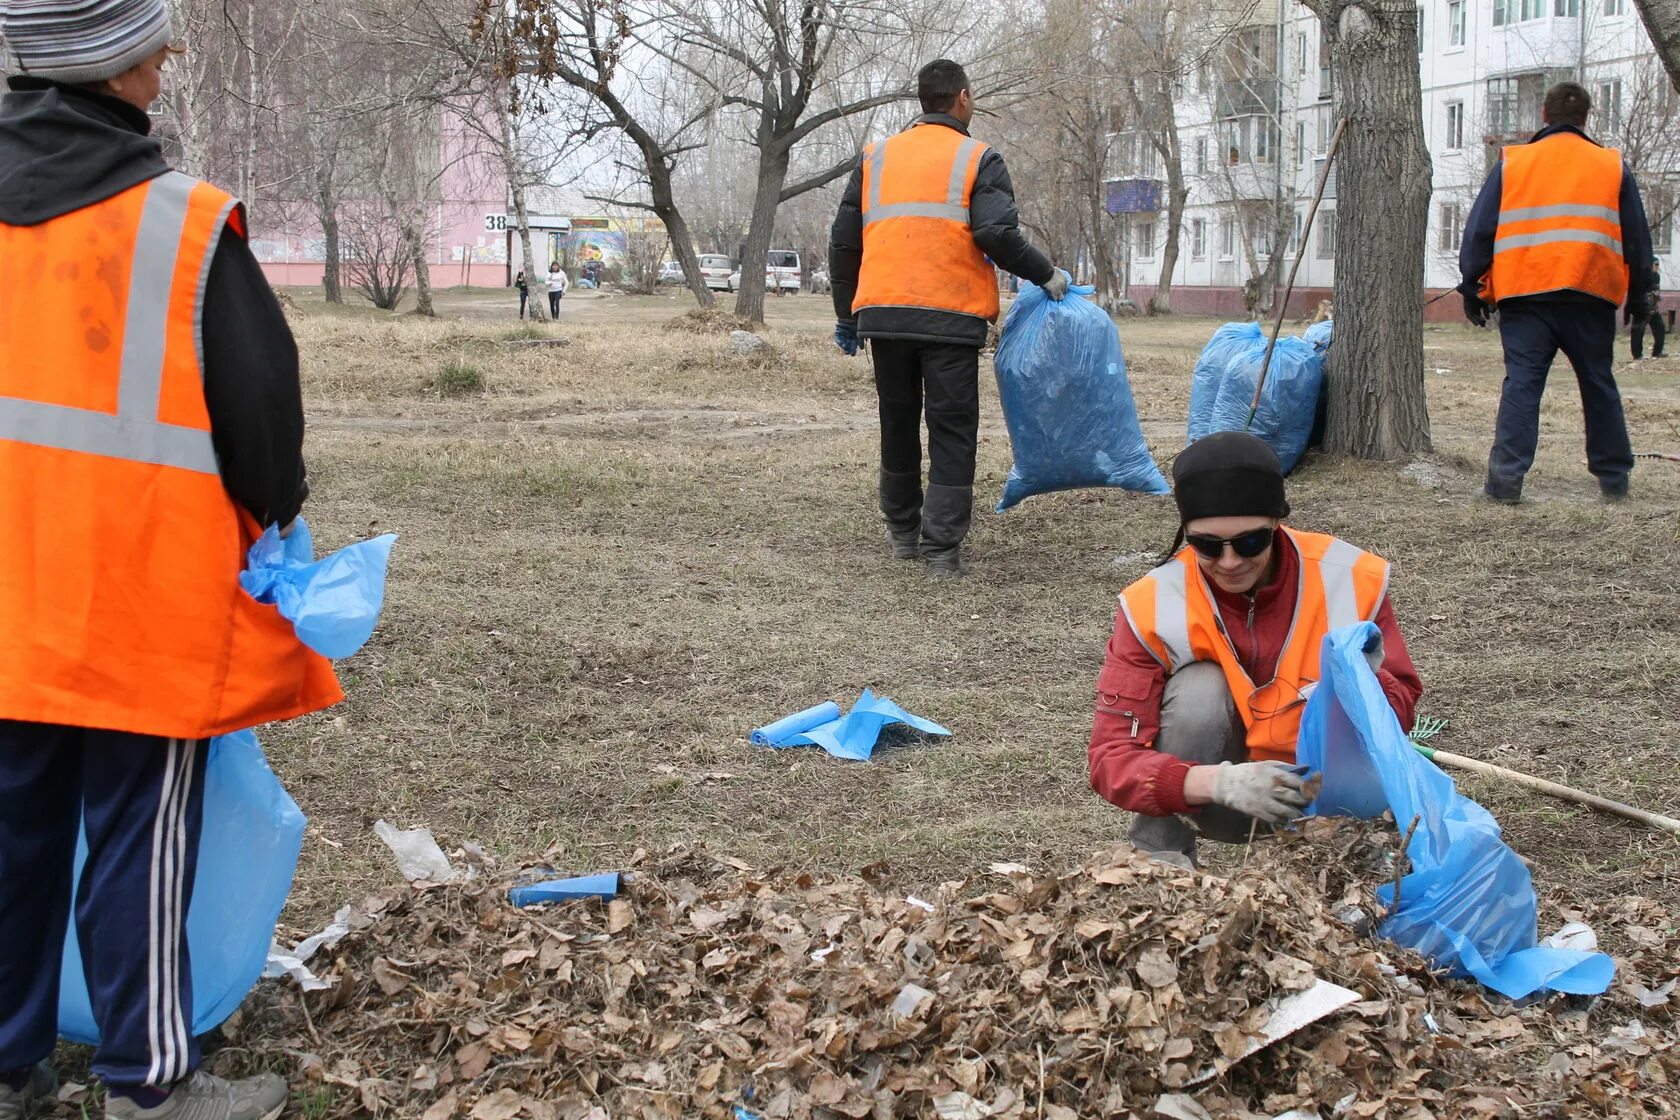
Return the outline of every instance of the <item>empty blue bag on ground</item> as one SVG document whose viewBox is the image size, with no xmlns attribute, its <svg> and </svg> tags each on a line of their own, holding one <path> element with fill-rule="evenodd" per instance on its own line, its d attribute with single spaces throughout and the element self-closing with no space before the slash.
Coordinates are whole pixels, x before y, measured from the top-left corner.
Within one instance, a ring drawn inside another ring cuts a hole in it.
<svg viewBox="0 0 1680 1120">
<path fill-rule="evenodd" d="M 263 972 L 278 918 L 290 890 L 302 845 L 306 819 L 269 767 L 253 732 L 245 731 L 214 739 L 206 768 L 203 828 L 193 895 L 186 922 L 193 983 L 192 1033 L 201 1035 L 221 1024 L 242 1002 Z M 98 1033 L 90 1006 L 74 921 L 70 922 L 60 983 L 59 1033 L 77 1043 L 96 1044 Z M 79 839 L 76 861 L 77 890 L 86 856 L 85 839 Z"/>
<path fill-rule="evenodd" d="M 1187 444 L 1215 431 L 1247 431 L 1263 439 L 1277 453 L 1286 473 L 1293 469 L 1310 443 L 1324 386 L 1324 357 L 1329 341 L 1326 333 L 1321 346 L 1302 338 L 1280 337 L 1275 345 L 1259 405 L 1250 424 L 1249 417 L 1268 339 L 1259 323 L 1231 323 L 1219 328 L 1199 357 L 1192 377 Z"/>
<path fill-rule="evenodd" d="M 1379 633 L 1373 624 L 1361 623 L 1332 632 L 1323 643 L 1321 682 L 1308 703 L 1299 737 L 1297 762 L 1323 775 L 1323 786 L 1308 815 L 1375 817 L 1390 809 L 1403 832 L 1415 818 L 1418 823 L 1406 850 L 1411 872 L 1401 880 L 1399 905 L 1396 909 L 1393 883 L 1377 889 L 1378 900 L 1391 911 L 1379 927 L 1380 934 L 1456 975 L 1467 976 L 1514 1000 L 1545 990 L 1584 995 L 1603 993 L 1613 979 L 1614 963 L 1606 954 L 1538 946 L 1537 901 L 1528 869 L 1502 839 L 1497 821 L 1478 803 L 1458 793 L 1452 778 L 1415 751 L 1361 651 Z"/>
<path fill-rule="evenodd" d="M 1095 288 L 1075 285 L 1062 301 L 1052 301 L 1039 286 L 1025 283 L 1005 319 L 994 365 L 1015 459 L 996 510 L 1001 511 L 1034 494 L 1086 487 L 1116 487 L 1153 494 L 1168 494 L 1169 488 L 1144 441 L 1116 326 L 1105 311 L 1087 298 Z"/>
</svg>

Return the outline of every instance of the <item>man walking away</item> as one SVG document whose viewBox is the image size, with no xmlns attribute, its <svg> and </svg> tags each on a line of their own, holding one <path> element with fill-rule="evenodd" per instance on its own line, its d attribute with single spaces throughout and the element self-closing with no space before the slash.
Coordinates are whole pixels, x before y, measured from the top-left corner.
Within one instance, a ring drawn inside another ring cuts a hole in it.
<svg viewBox="0 0 1680 1120">
<path fill-rule="evenodd" d="M 908 130 L 866 148 L 847 185 L 831 231 L 832 295 L 837 316 L 836 345 L 855 356 L 863 339 L 871 340 L 881 428 L 879 499 L 895 558 L 925 558 L 931 575 L 947 578 L 961 575 L 960 546 L 970 526 L 977 440 L 979 352 L 1000 309 L 995 265 L 1044 287 L 1053 299 L 1063 299 L 1071 279 L 1022 236 L 1009 173 L 1000 154 L 968 134 L 975 101 L 966 72 L 952 60 L 930 62 L 917 75 L 922 114 Z M 921 424 L 924 407 L 928 432 L 929 467 L 925 495 L 922 484 Z"/>
<path fill-rule="evenodd" d="M 107 1120 L 271 1120 L 287 1104 L 286 1082 L 272 1073 L 232 1083 L 201 1073 L 185 916 L 191 911 L 211 737 L 321 709 L 343 698 L 328 662 L 303 646 L 289 622 L 241 591 L 238 579 L 247 551 L 265 525 L 290 525 L 306 496 L 297 347 L 246 240 L 244 209 L 222 190 L 168 169 L 146 112 L 159 93 L 173 33 L 167 0 L 6 0 L 0 3 L 0 32 L 20 65 L 0 106 L 0 657 L 0 1120 L 53 1103 L 60 963 L 73 909 L 99 1042 L 91 1067 L 104 1083 Z M 88 845 L 79 895 L 70 886 L 79 829 Z"/>
<path fill-rule="evenodd" d="M 1601 147 L 1583 132 L 1592 105 L 1585 89 L 1566 81 L 1547 91 L 1543 107 L 1544 126 L 1529 143 L 1506 147 L 1472 207 L 1460 255 L 1465 314 L 1473 324 L 1485 327 L 1490 309 L 1498 307 L 1506 370 L 1483 496 L 1502 503 L 1517 503 L 1537 448 L 1540 404 L 1549 369 L 1561 349 L 1575 370 L 1585 416 L 1587 458 L 1605 501 L 1625 498 L 1634 462 L 1619 392 L 1612 373 L 1617 307 L 1624 305 L 1626 322 L 1643 321 L 1652 260 L 1651 238 L 1637 184 L 1617 151 Z"/>
<path fill-rule="evenodd" d="M 1666 325 L 1662 316 L 1660 300 L 1660 276 L 1658 263 L 1653 259 L 1646 307 L 1647 313 L 1643 322 L 1635 318 L 1631 324 L 1630 338 L 1632 358 L 1636 361 L 1642 361 L 1645 326 L 1649 326 L 1652 337 L 1652 358 L 1662 358 L 1666 335 Z"/>
</svg>

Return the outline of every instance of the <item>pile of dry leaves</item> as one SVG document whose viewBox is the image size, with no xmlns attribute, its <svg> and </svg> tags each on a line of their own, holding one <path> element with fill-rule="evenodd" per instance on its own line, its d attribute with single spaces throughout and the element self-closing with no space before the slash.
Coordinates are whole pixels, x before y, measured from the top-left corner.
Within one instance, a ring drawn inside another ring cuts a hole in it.
<svg viewBox="0 0 1680 1120">
<path fill-rule="evenodd" d="M 469 1116 L 477 1120 L 681 1117 L 783 1118 L 1201 1116 L 1431 1117 L 1667 1114 L 1680 1064 L 1669 1000 L 1629 982 L 1588 1008 L 1559 999 L 1521 1009 L 1487 999 L 1475 984 L 1434 979 L 1422 963 L 1360 933 L 1357 908 L 1373 913 L 1367 889 L 1391 873 L 1394 836 L 1367 827 L 1316 822 L 1299 842 L 1274 845 L 1232 876 L 1177 871 L 1121 847 L 1059 873 L 1009 864 L 913 897 L 879 865 L 854 878 L 766 872 L 685 848 L 638 862 L 620 897 L 526 913 L 506 904 L 506 879 L 400 890 L 369 899 L 353 916 L 354 931 L 315 967 L 338 978 L 330 992 L 267 984 L 230 1033 L 259 1059 L 300 1066 L 313 1116 Z M 1323 980 L 1355 990 L 1357 1003 L 1251 1055 L 1278 1002 Z M 1656 985 L 1676 963 L 1666 941 L 1638 979 Z"/>
<path fill-rule="evenodd" d="M 758 324 L 747 318 L 736 315 L 720 307 L 692 309 L 667 321 L 663 327 L 664 331 L 699 334 L 715 334 L 726 335 L 735 331 L 755 332 L 760 328 Z"/>
</svg>

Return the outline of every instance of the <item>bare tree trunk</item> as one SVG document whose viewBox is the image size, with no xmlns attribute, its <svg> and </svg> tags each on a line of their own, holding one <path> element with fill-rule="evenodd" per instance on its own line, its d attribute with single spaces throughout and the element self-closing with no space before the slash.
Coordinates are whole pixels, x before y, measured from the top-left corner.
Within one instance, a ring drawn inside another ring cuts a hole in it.
<svg viewBox="0 0 1680 1120">
<path fill-rule="evenodd" d="M 1335 289 L 1337 339 L 1327 361 L 1329 401 L 1325 448 L 1367 459 L 1393 459 L 1430 450 L 1431 444 L 1423 375 L 1422 308 L 1427 212 L 1431 188 L 1431 166 L 1422 130 L 1416 9 L 1412 0 L 1308 0 L 1330 38 L 1335 77 L 1335 109 L 1347 124 L 1337 181 Z"/>
<path fill-rule="evenodd" d="M 537 276 L 522 169 L 520 165 L 520 137 L 507 98 L 500 90 L 497 97 L 501 142 L 498 146 L 505 175 L 509 184 L 517 225 L 528 292 L 528 313 L 534 321 L 546 321 L 548 317 L 546 303 L 536 292 Z"/>
<path fill-rule="evenodd" d="M 789 166 L 789 158 L 784 149 L 779 155 L 766 154 L 761 161 L 750 226 L 740 266 L 741 282 L 735 312 L 738 316 L 757 322 L 764 322 L 765 274 L 776 214 Z"/>
<path fill-rule="evenodd" d="M 342 256 L 338 210 L 338 198 L 335 181 L 336 166 L 319 156 L 315 171 L 317 212 L 323 233 L 324 253 L 323 287 L 325 301 L 342 304 L 341 260 Z"/>
<path fill-rule="evenodd" d="M 428 317 L 435 317 L 427 251 L 425 205 L 423 199 L 416 202 L 414 209 L 404 214 L 401 232 L 414 268 L 416 301 L 416 314 Z"/>
<path fill-rule="evenodd" d="M 1680 92 L 1680 4 L 1672 0 L 1634 0 L 1649 36 L 1674 88 Z"/>
<path fill-rule="evenodd" d="M 256 6 L 253 0 L 246 0 L 243 36 L 243 53 L 246 70 L 245 119 L 245 142 L 242 160 L 240 197 L 248 207 L 256 205 L 257 165 L 258 161 L 262 94 L 256 42 Z"/>
<path fill-rule="evenodd" d="M 1167 171 L 1166 236 L 1156 294 L 1151 301 L 1150 314 L 1171 314 L 1173 277 L 1180 252 L 1185 207 L 1190 193 L 1183 174 L 1182 151 L 1179 141 L 1175 116 L 1168 99 L 1167 117 L 1162 142 L 1158 147 Z"/>
<path fill-rule="evenodd" d="M 715 295 L 707 285 L 701 272 L 691 230 L 674 199 L 671 167 L 662 159 L 657 161 L 657 170 L 650 164 L 649 182 L 653 209 L 664 225 L 670 240 L 670 246 L 683 272 L 687 285 L 702 308 L 715 306 Z"/>
</svg>

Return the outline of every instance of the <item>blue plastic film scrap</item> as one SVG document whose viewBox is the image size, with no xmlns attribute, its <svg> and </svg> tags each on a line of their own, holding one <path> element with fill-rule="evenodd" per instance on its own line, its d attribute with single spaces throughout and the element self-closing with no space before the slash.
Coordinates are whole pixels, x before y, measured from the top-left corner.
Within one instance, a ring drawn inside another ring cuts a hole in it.
<svg viewBox="0 0 1680 1120">
<path fill-rule="evenodd" d="M 875 696 L 867 687 L 851 710 L 843 715 L 837 703 L 826 702 L 793 714 L 752 731 L 750 739 L 756 745 L 778 748 L 812 745 L 821 747 L 830 754 L 844 759 L 868 761 L 884 730 L 900 724 L 927 735 L 948 736 L 951 732 L 938 724 L 908 712 L 888 698 Z"/>
<path fill-rule="evenodd" d="M 1374 818 L 1389 809 L 1402 830 L 1418 822 L 1406 851 L 1412 870 L 1400 882 L 1400 906 L 1395 910 L 1393 884 L 1378 888 L 1378 900 L 1391 909 L 1378 933 L 1456 975 L 1468 976 L 1511 999 L 1545 991 L 1587 995 L 1603 993 L 1613 980 L 1614 962 L 1604 953 L 1551 948 L 1538 944 L 1537 901 L 1528 869 L 1502 838 L 1498 824 L 1482 805 L 1460 794 L 1448 774 L 1414 750 L 1362 652 L 1377 632 L 1372 623 L 1362 623 L 1330 633 L 1322 650 L 1320 686 L 1313 693 L 1303 718 L 1296 761 L 1323 775 L 1323 786 L 1308 815 Z"/>
<path fill-rule="evenodd" d="M 1140 426 L 1117 329 L 1106 311 L 1089 299 L 1094 288 L 1074 285 L 1062 301 L 1053 301 L 1039 286 L 1025 283 L 1005 318 L 994 364 L 1014 458 L 997 510 L 1001 512 L 1033 494 L 1087 487 L 1113 487 L 1153 494 L 1167 494 L 1170 489 L 1149 451 Z"/>
</svg>

